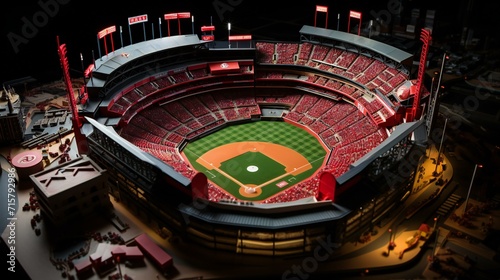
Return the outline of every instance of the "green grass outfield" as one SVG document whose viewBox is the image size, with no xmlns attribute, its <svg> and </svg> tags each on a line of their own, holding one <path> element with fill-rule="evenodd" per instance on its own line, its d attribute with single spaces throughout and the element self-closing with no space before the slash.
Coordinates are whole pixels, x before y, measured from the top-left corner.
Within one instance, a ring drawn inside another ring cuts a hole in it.
<svg viewBox="0 0 500 280">
<path fill-rule="evenodd" d="M 327 153 L 316 137 L 305 130 L 287 122 L 277 121 L 258 121 L 241 124 L 232 125 L 186 145 L 183 151 L 193 168 L 205 174 L 209 180 L 232 195 L 237 199 L 255 201 L 264 200 L 310 177 L 322 166 Z M 252 184 L 259 185 L 265 182 L 271 181 L 262 187 L 262 193 L 255 197 L 250 198 L 242 196 L 239 192 L 240 186 L 216 170 L 209 170 L 195 161 L 202 155 L 218 146 L 236 142 L 268 142 L 281 145 L 294 150 L 304 156 L 312 166 L 312 168 L 295 176 L 289 174 L 282 178 L 272 180 L 286 173 L 284 166 L 261 153 L 244 153 L 222 163 L 221 170 L 244 184 Z M 258 166 L 258 172 L 248 172 L 246 168 L 251 165 Z M 276 184 L 284 181 L 288 184 L 280 188 Z"/>
</svg>

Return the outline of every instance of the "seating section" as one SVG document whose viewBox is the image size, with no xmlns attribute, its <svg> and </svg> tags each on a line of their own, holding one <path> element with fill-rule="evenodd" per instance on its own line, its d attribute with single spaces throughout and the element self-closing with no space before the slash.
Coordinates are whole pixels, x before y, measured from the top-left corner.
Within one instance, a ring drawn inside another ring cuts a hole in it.
<svg viewBox="0 0 500 280">
<path fill-rule="evenodd" d="M 300 43 L 281 43 L 257 42 L 256 46 L 258 62 L 262 64 L 292 64 L 305 66 L 317 69 L 343 77 L 365 86 L 370 90 L 379 89 L 383 94 L 388 95 L 395 89 L 409 79 L 409 74 L 396 69 L 375 58 L 366 56 L 352 51 L 339 49 L 322 45 L 312 44 L 308 42 Z"/>
<path fill-rule="evenodd" d="M 213 95 L 208 93 L 191 96 L 157 106 L 153 105 L 146 108 L 133 116 L 130 121 L 121 131 L 121 136 L 142 149 L 156 156 L 172 166 L 187 177 L 193 176 L 194 172 L 190 168 L 180 157 L 177 148 L 184 140 L 188 140 L 222 125 L 227 122 L 248 119 L 260 115 L 260 110 L 254 96 L 248 91 L 241 90 L 234 94 L 234 99 L 222 93 Z"/>
<path fill-rule="evenodd" d="M 241 75 L 234 75 L 230 77 L 223 75 L 214 76 L 209 73 L 208 64 L 201 64 L 190 67 L 186 67 L 169 71 L 164 75 L 157 77 L 151 77 L 137 83 L 129 86 L 120 92 L 115 94 L 113 98 L 109 103 L 107 108 L 108 112 L 118 115 L 124 115 L 129 109 L 142 102 L 146 104 L 152 103 L 149 98 L 153 95 L 158 96 L 161 94 L 164 96 L 173 95 L 191 88 L 195 88 L 198 86 L 205 86 L 208 84 L 219 84 L 225 81 L 230 81 L 235 82 L 247 79 L 253 80 L 253 67 L 250 65 L 241 65 L 240 72 Z"/>
<path fill-rule="evenodd" d="M 117 93 L 107 108 L 110 113 L 121 115 L 125 121 L 120 133 L 123 138 L 170 165 L 178 172 L 189 178 L 193 178 L 195 171 L 182 158 L 178 148 L 185 142 L 233 121 L 249 120 L 260 116 L 262 106 L 279 106 L 285 109 L 283 116 L 286 121 L 297 123 L 311 129 L 331 152 L 323 169 L 337 177 L 349 170 L 351 164 L 360 159 L 388 137 L 387 131 L 379 125 L 394 114 L 393 104 L 386 104 L 385 99 L 378 96 L 375 90 L 386 96 L 409 78 L 407 74 L 377 59 L 347 50 L 309 43 L 286 43 L 256 42 L 258 64 L 299 65 L 320 70 L 313 73 L 299 73 L 276 68 L 254 72 L 252 66 L 241 67 L 241 75 L 212 76 L 206 66 L 198 65 L 170 71 L 159 77 L 150 78 L 125 88 L 122 92 Z M 289 201 L 317 194 L 318 176 L 299 183 L 263 203 L 272 203 Z M 222 189 L 209 183 L 209 197 L 214 201 L 235 199 Z M 228 83 L 250 81 L 249 86 L 223 90 Z M 258 93 L 254 89 L 255 84 L 273 86 L 273 92 Z M 201 90 L 193 92 L 193 88 L 206 88 L 211 86 L 218 91 Z M 284 89 L 283 84 L 295 86 L 301 90 Z"/>
<path fill-rule="evenodd" d="M 299 44 L 295 43 L 276 43 L 276 50 L 277 64 L 294 64 L 296 59 L 297 53 L 298 55 Z"/>
<path fill-rule="evenodd" d="M 318 191 L 318 187 L 319 176 L 317 175 L 311 179 L 307 181 L 303 181 L 291 187 L 277 195 L 263 201 L 263 203 L 276 203 L 287 202 L 296 200 L 317 195 Z"/>
<path fill-rule="evenodd" d="M 331 98 L 338 100 L 342 96 L 346 97 L 354 103 L 359 104 L 364 107 L 369 115 L 376 124 L 381 124 L 394 115 L 394 111 L 389 108 L 393 105 L 384 104 L 382 100 L 376 97 L 374 92 L 372 92 L 358 85 L 341 80 L 334 77 L 321 76 L 317 75 L 305 76 L 291 75 L 275 70 L 271 70 L 267 71 L 259 71 L 256 76 L 256 80 L 264 80 L 281 81 L 284 79 L 293 79 L 302 84 L 311 85 L 315 86 L 305 86 L 313 91 L 326 95 L 331 96 Z M 301 113 L 302 109 L 301 107 L 296 112 Z M 301 106 L 309 106 L 311 105 L 304 104 Z"/>
<path fill-rule="evenodd" d="M 268 64 L 274 63 L 274 57 L 276 50 L 276 45 L 273 43 L 264 42 L 260 42 L 256 44 L 257 55 L 258 54 L 260 55 L 259 60 L 262 63 L 270 63 Z"/>
<path fill-rule="evenodd" d="M 382 131 L 379 127 L 375 125 L 355 107 L 348 103 L 343 102 L 337 103 L 331 101 L 326 103 L 322 98 L 314 104 L 313 109 L 303 113 L 296 110 L 299 107 L 301 112 L 303 103 L 309 104 L 310 99 L 304 96 L 285 118 L 307 126 L 313 131 L 318 134 L 323 141 L 332 151 L 331 155 L 325 169 L 331 172 L 336 176 L 340 176 L 349 169 L 349 165 L 359 159 L 387 138 L 387 134 Z M 317 113 L 323 111 L 322 115 Z M 316 108 L 323 108 L 319 110 Z"/>
<path fill-rule="evenodd" d="M 188 163 L 183 161 L 178 149 L 179 145 L 185 141 L 232 121 L 247 119 L 260 115 L 259 105 L 279 105 L 289 107 L 283 117 L 288 121 L 296 122 L 307 127 L 317 134 L 320 138 L 331 151 L 331 155 L 324 169 L 330 171 L 336 176 L 340 176 L 349 169 L 349 165 L 360 158 L 385 139 L 388 135 L 380 133 L 378 126 L 351 104 L 331 98 L 325 98 L 314 94 L 294 92 L 290 93 L 285 89 L 277 90 L 272 94 L 261 95 L 255 96 L 251 90 L 242 90 L 232 93 L 226 91 L 194 95 L 180 99 L 158 106 L 153 105 L 137 113 L 121 131 L 121 136 L 140 148 L 170 165 L 178 172 L 189 178 L 193 177 L 195 173 Z M 318 177 L 300 183 L 272 198 L 263 203 L 272 203 L 288 201 L 316 194 L 317 181 Z M 209 192 L 210 200 L 235 199 L 217 187 L 210 184 Z"/>
</svg>

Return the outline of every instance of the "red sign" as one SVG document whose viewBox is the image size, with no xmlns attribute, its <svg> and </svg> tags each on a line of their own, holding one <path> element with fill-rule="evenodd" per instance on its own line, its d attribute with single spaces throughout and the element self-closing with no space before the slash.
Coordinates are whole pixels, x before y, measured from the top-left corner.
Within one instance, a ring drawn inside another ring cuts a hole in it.
<svg viewBox="0 0 500 280">
<path fill-rule="evenodd" d="M 135 17 L 129 17 L 128 20 L 129 25 L 135 24 L 137 23 L 146 22 L 148 21 L 148 17 L 147 14 L 143 14 L 145 15 L 133 16 Z"/>
<path fill-rule="evenodd" d="M 251 40 L 252 38 L 252 36 L 250 35 L 231 35 L 233 36 L 229 36 L 229 41 L 236 41 L 247 40 Z"/>
<path fill-rule="evenodd" d="M 214 35 L 202 35 L 201 37 L 203 41 L 213 41 L 214 39 Z"/>
<path fill-rule="evenodd" d="M 316 5 L 316 11 L 319 12 L 326 12 L 324 13 L 328 12 L 328 8 L 329 7 L 325 6 Z"/>
<path fill-rule="evenodd" d="M 224 74 L 233 72 L 237 72 L 240 70 L 239 63 L 234 61 L 230 62 L 211 63 L 209 65 L 209 67 L 212 74 Z"/>
<path fill-rule="evenodd" d="M 170 13 L 168 14 L 164 14 L 164 19 L 166 20 L 170 20 L 177 19 L 177 13 Z"/>
<path fill-rule="evenodd" d="M 164 14 L 164 19 L 167 20 L 180 19 L 185 18 L 189 18 L 191 17 L 190 12 L 183 12 L 179 13 L 174 13 Z"/>
<path fill-rule="evenodd" d="M 215 29 L 215 27 L 213 26 L 202 26 L 201 29 L 202 32 L 210 31 L 214 31 Z"/>
<path fill-rule="evenodd" d="M 116 31 L 116 26 L 110 26 L 112 27 L 108 27 L 98 32 L 98 38 L 101 39 L 107 35 Z"/>
<path fill-rule="evenodd" d="M 190 12 L 180 12 L 182 13 L 177 13 L 178 18 L 189 18 L 191 17 Z"/>
<path fill-rule="evenodd" d="M 361 13 L 359 12 L 354 11 L 350 11 L 350 17 L 354 18 L 361 19 Z"/>
</svg>

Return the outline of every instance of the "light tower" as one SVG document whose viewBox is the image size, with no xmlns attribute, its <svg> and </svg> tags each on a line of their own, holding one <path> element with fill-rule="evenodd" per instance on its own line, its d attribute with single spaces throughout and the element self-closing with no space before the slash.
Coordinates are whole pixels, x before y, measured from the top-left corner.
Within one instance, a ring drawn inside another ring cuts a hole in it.
<svg viewBox="0 0 500 280">
<path fill-rule="evenodd" d="M 66 55 L 67 51 L 66 48 L 66 44 L 60 44 L 59 37 L 57 37 L 58 53 L 60 58 L 61 66 L 63 72 L 63 76 L 70 105 L 70 109 L 72 114 L 72 119 L 73 129 L 77 146 L 78 152 L 80 154 L 88 154 L 88 144 L 86 139 L 81 132 L 82 122 L 79 116 L 72 85 L 69 73 L 69 64 Z"/>
<path fill-rule="evenodd" d="M 406 117 L 408 122 L 411 122 L 420 117 L 421 111 L 420 105 L 422 90 L 423 82 L 426 66 L 427 59 L 431 37 L 430 31 L 426 29 L 422 29 L 420 39 L 423 44 L 419 63 L 419 67 L 418 71 L 417 82 L 415 86 L 411 86 L 410 90 L 413 94 L 413 106 L 407 110 L 407 115 Z"/>
<path fill-rule="evenodd" d="M 227 25 L 228 35 L 228 48 L 231 48 L 231 43 L 230 39 L 231 35 L 230 34 L 231 28 L 231 24 L 229 21 Z"/>
</svg>

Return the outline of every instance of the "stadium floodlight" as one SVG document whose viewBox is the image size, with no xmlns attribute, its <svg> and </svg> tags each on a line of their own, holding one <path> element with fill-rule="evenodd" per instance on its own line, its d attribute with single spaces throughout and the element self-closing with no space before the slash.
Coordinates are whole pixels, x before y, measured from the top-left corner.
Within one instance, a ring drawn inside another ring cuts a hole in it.
<svg viewBox="0 0 500 280">
<path fill-rule="evenodd" d="M 119 27 L 120 32 L 119 35 L 120 33 L 121 48 L 125 47 L 124 46 L 123 39 L 123 33 L 122 26 Z"/>
<path fill-rule="evenodd" d="M 162 38 L 161 22 L 161 17 L 158 18 L 159 30 L 159 37 Z"/>
<path fill-rule="evenodd" d="M 167 36 L 169 37 L 171 36 L 170 29 L 170 20 L 177 19 L 177 13 L 167 13 L 169 14 L 164 14 L 164 18 L 167 22 L 167 29 L 168 31 Z"/>
<path fill-rule="evenodd" d="M 413 105 L 407 117 L 407 121 L 412 121 L 416 118 L 419 118 L 421 114 L 421 97 L 423 89 L 424 76 L 426 67 L 427 58 L 429 50 L 431 40 L 431 36 L 430 31 L 426 29 L 422 29 L 420 39 L 422 42 L 422 48 L 417 76 L 417 84 L 413 87 L 414 95 Z"/>
<path fill-rule="evenodd" d="M 356 35 L 360 36 L 361 32 L 362 17 L 362 13 L 360 12 L 355 11 L 351 10 L 349 14 L 348 25 L 347 32 L 350 33 L 350 22 L 351 18 L 354 18 L 359 19 L 358 32 L 358 34 Z"/>
<path fill-rule="evenodd" d="M 178 30 L 178 34 L 181 35 L 181 28 L 180 19 L 184 19 L 188 18 L 187 19 L 191 18 L 191 13 L 189 12 L 179 12 L 181 13 L 177 13 Z"/>
<path fill-rule="evenodd" d="M 108 54 L 108 50 L 106 40 L 106 36 L 110 35 L 108 36 L 111 38 L 112 50 L 114 53 L 114 43 L 112 35 L 116 30 L 116 26 L 112 26 L 105 28 L 97 33 L 97 41 L 99 53 L 100 53 L 100 45 L 99 40 L 102 39 L 103 39 L 104 43 L 104 46 L 105 50 L 107 56 Z M 101 54 L 98 55 L 101 57 L 102 60 Z"/>
<path fill-rule="evenodd" d="M 139 23 L 142 23 L 143 27 L 144 42 L 145 40 L 146 42 L 146 37 L 145 24 L 148 20 L 148 15 L 146 14 L 142 14 L 144 15 L 140 15 L 131 17 L 128 18 L 128 23 L 130 40 L 130 44 L 133 44 L 132 40 L 131 25 Z"/>
<path fill-rule="evenodd" d="M 467 206 L 471 190 L 476 173 L 478 167 L 480 168 L 484 167 L 480 164 L 475 164 L 474 170 L 473 173 L 470 184 L 466 198 L 464 205 L 462 215 L 462 219 L 465 215 L 467 210 Z"/>
<path fill-rule="evenodd" d="M 174 20 L 177 19 L 178 25 L 178 34 L 181 35 L 181 30 L 180 19 L 191 18 L 194 23 L 194 17 L 192 18 L 190 12 L 181 12 L 179 13 L 172 13 L 164 14 L 164 19 L 167 20 L 168 31 L 168 35 L 170 38 L 170 20 Z"/>
<path fill-rule="evenodd" d="M 391 249 L 393 249 L 392 243 L 393 244 L 392 238 L 393 234 L 392 233 L 392 229 L 390 228 L 388 229 L 389 235 L 389 239 L 388 250 L 387 255 L 391 255 L 390 254 Z"/>
<path fill-rule="evenodd" d="M 202 40 L 207 41 L 213 41 L 214 39 L 213 31 L 215 30 L 215 27 L 211 25 L 212 26 L 202 26 L 201 28 L 202 36 Z M 208 31 L 210 31 L 210 34 L 207 34 Z"/>
<path fill-rule="evenodd" d="M 192 34 L 194 34 L 194 16 L 191 16 L 191 20 L 192 30 Z"/>
<path fill-rule="evenodd" d="M 371 33 L 373 25 L 373 20 L 370 20 L 369 23 L 368 29 L 369 27 L 368 34 L 368 38 L 371 38 Z"/>
<path fill-rule="evenodd" d="M 231 48 L 231 44 L 230 39 L 231 35 L 230 34 L 231 28 L 231 24 L 229 21 L 227 26 L 228 32 L 228 47 Z"/>
<path fill-rule="evenodd" d="M 70 69 L 67 57 L 67 53 L 66 44 L 61 44 L 58 36 L 56 37 L 57 41 L 58 53 L 63 74 L 64 81 L 66 89 L 67 96 L 69 100 L 70 105 L 70 109 L 72 116 L 72 121 L 73 129 L 75 140 L 77 144 L 78 154 L 88 154 L 88 143 L 86 137 L 82 134 L 81 130 L 82 126 L 82 122 L 79 115 L 78 110 L 76 103 L 72 84 L 69 72 Z"/>
<path fill-rule="evenodd" d="M 436 95 L 437 95 L 441 86 L 442 76 L 444 69 L 446 61 L 449 59 L 447 52 L 445 51 L 442 58 L 440 71 L 439 73 L 438 84 L 436 88 Z"/>
<path fill-rule="evenodd" d="M 83 81 L 83 86 L 85 89 L 87 81 L 86 80 L 85 73 L 85 69 L 84 65 L 83 56 L 81 52 L 80 53 L 80 59 L 82 71 Z"/>
<path fill-rule="evenodd" d="M 435 257 L 439 250 L 438 249 L 439 232 L 439 227 L 437 230 L 436 228 L 435 243 L 433 250 L 432 259 L 434 260 Z"/>
<path fill-rule="evenodd" d="M 436 178 L 438 176 L 437 169 L 438 166 L 441 160 L 440 159 L 441 155 L 441 151 L 444 138 L 447 124 L 448 118 L 446 118 L 441 139 L 440 144 L 436 161 L 435 169 L 433 173 L 433 174 Z"/>
<path fill-rule="evenodd" d="M 316 7 L 314 19 L 314 25 L 316 28 L 317 18 L 317 13 L 319 12 L 324 13 L 326 14 L 325 25 L 325 29 L 327 28 L 328 20 L 328 6 L 316 5 Z"/>
</svg>

